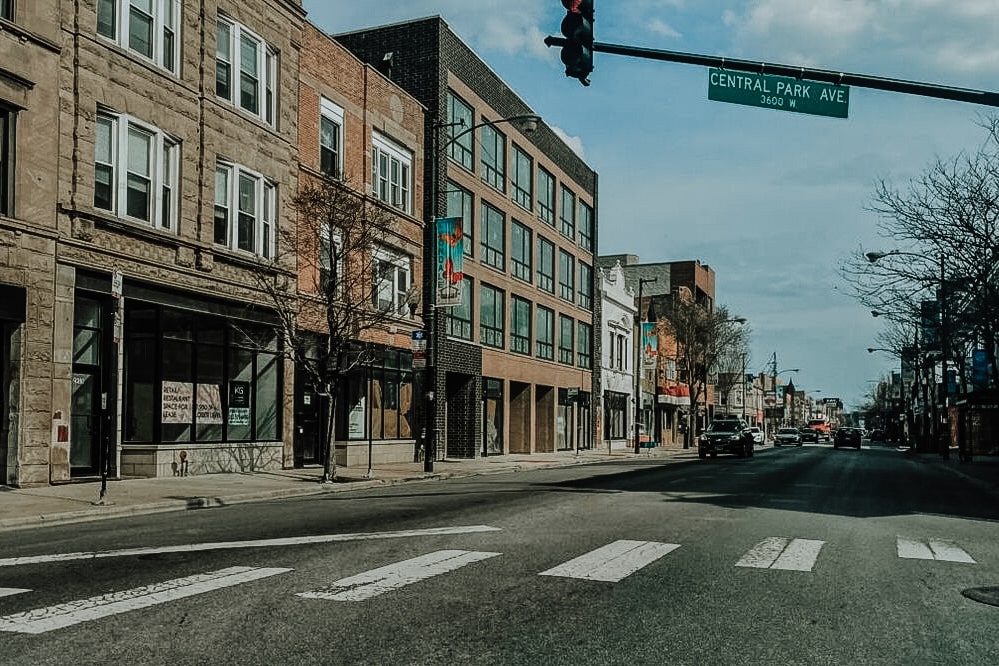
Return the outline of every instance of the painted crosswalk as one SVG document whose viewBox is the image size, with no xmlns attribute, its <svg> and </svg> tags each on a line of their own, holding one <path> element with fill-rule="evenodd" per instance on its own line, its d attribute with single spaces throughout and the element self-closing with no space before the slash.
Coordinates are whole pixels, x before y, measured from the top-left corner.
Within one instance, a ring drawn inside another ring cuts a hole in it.
<svg viewBox="0 0 999 666">
<path fill-rule="evenodd" d="M 0 616 L 0 632 L 37 634 L 259 580 L 293 570 L 289 568 L 237 566 L 52 606 Z M 498 557 L 501 552 L 449 549 L 434 551 L 409 559 L 378 567 L 338 580 L 322 588 L 296 594 L 298 598 L 344 602 L 364 601 L 437 576 L 445 575 L 472 564 Z M 655 562 L 681 548 L 681 544 L 653 541 L 620 539 L 578 555 L 535 575 L 617 583 L 641 572 Z M 815 539 L 771 536 L 759 541 L 735 563 L 735 567 L 804 572 L 812 572 L 822 554 L 825 541 Z M 942 538 L 921 539 L 898 536 L 895 543 L 898 558 L 976 564 L 975 559 L 954 541 Z M 0 586 L 0 599 L 30 594 L 32 589 Z M 394 537 L 400 533 L 349 535 L 363 539 Z M 495 528 L 460 528 L 468 532 L 490 531 Z M 249 547 L 249 542 L 241 542 L 236 547 Z M 331 541 L 328 535 L 321 541 Z"/>
<path fill-rule="evenodd" d="M 899 558 L 933 560 L 975 564 L 976 562 L 968 553 L 952 541 L 941 539 L 930 539 L 925 541 L 899 536 L 897 540 L 897 553 Z"/>
<path fill-rule="evenodd" d="M 327 588 L 296 595 L 304 598 L 340 601 L 362 601 L 422 580 L 458 569 L 472 563 L 500 555 L 495 552 L 482 552 L 459 550 L 441 550 L 422 556 L 364 572 L 335 582 Z"/>
<path fill-rule="evenodd" d="M 681 545 L 648 541 L 619 540 L 575 558 L 555 567 L 542 572 L 538 575 L 576 578 L 609 582 L 617 582 L 680 547 Z"/>
<path fill-rule="evenodd" d="M 129 590 L 0 617 L 0 631 L 34 634 L 43 633 L 81 623 L 160 604 L 292 571 L 286 568 L 231 567 L 223 570 L 176 579 Z"/>
<path fill-rule="evenodd" d="M 811 571 L 825 542 L 820 540 L 778 537 L 768 537 L 756 545 L 737 562 L 736 566 L 743 567 L 801 571 Z"/>
</svg>

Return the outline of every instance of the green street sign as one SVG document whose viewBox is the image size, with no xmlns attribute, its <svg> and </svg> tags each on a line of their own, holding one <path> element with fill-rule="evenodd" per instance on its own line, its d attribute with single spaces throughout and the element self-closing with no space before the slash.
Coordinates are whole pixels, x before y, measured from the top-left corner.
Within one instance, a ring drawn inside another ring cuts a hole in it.
<svg viewBox="0 0 999 666">
<path fill-rule="evenodd" d="M 848 118 L 849 87 L 783 76 L 756 74 L 724 69 L 710 68 L 709 73 L 708 100 L 717 101 L 815 115 L 840 118 Z"/>
</svg>

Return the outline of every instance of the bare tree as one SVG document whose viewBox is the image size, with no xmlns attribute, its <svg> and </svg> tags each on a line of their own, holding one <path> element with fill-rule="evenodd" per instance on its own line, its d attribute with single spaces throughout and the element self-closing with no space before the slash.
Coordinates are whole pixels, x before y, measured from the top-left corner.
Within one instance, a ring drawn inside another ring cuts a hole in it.
<svg viewBox="0 0 999 666">
<path fill-rule="evenodd" d="M 678 353 L 677 364 L 682 380 L 688 384 L 691 403 L 684 441 L 685 447 L 689 447 L 693 440 L 699 406 L 705 402 L 707 396 L 708 374 L 718 367 L 719 358 L 727 350 L 745 348 L 748 331 L 732 320 L 726 308 L 711 309 L 682 296 L 678 293 L 671 297 L 669 306 L 659 313 L 659 326 L 664 327 L 666 334 L 676 339 Z"/>
<path fill-rule="evenodd" d="M 950 159 L 938 158 L 903 188 L 883 179 L 876 184 L 870 209 L 879 214 L 879 234 L 892 246 L 871 254 L 858 249 L 843 264 L 840 271 L 860 302 L 907 330 L 919 323 L 921 302 L 935 300 L 947 309 L 948 354 L 962 367 L 967 348 L 976 342 L 986 350 L 993 384 L 999 384 L 999 367 L 995 354 L 999 315 L 999 117 L 993 116 L 981 121 L 988 137 L 974 153 L 961 153 Z M 898 331 L 887 333 L 890 348 L 898 343 Z"/>
<path fill-rule="evenodd" d="M 731 345 L 720 348 L 716 364 L 712 371 L 715 377 L 716 394 L 725 397 L 727 406 L 731 412 L 731 400 L 735 389 L 739 386 L 741 391 L 740 396 L 745 407 L 745 369 L 748 356 L 748 337 L 744 329 L 739 339 L 733 340 Z M 725 324 L 732 325 L 733 321 Z"/>
<path fill-rule="evenodd" d="M 319 181 L 305 182 L 291 202 L 297 213 L 297 224 L 277 231 L 278 263 L 297 266 L 295 288 L 289 288 L 287 276 L 258 273 L 258 284 L 279 316 L 284 353 L 304 375 L 307 383 L 322 398 L 326 428 L 321 444 L 323 467 L 321 482 L 329 482 L 336 478 L 334 447 L 338 396 L 352 368 L 370 361 L 363 346 L 357 343 L 371 330 L 385 327 L 409 305 L 383 293 L 383 279 L 374 249 L 387 244 L 395 232 L 396 219 L 389 211 L 351 188 L 345 178 L 326 178 Z M 420 291 L 410 288 L 409 299 Z"/>
</svg>

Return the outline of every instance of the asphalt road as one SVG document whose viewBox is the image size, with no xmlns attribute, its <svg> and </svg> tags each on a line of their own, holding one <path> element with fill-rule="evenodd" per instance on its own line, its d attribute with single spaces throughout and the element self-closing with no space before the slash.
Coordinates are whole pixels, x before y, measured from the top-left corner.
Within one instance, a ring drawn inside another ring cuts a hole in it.
<svg viewBox="0 0 999 666">
<path fill-rule="evenodd" d="M 760 450 L 753 459 L 637 460 L 481 477 L 22 531 L 0 541 L 0 663 L 17 664 L 984 664 L 995 661 L 999 608 L 962 597 L 966 588 L 999 586 L 999 498 L 887 447 L 843 450 L 814 446 Z"/>
</svg>

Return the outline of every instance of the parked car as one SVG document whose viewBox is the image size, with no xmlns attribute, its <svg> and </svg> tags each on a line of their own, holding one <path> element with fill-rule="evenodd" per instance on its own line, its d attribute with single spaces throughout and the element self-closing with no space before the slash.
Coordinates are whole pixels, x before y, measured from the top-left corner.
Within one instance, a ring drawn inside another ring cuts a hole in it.
<svg viewBox="0 0 999 666">
<path fill-rule="evenodd" d="M 709 454 L 713 457 L 720 453 L 730 453 L 743 457 L 752 457 L 754 453 L 754 438 L 747 423 L 740 419 L 719 419 L 712 422 L 698 440 L 698 454 L 700 458 L 704 458 Z"/>
<path fill-rule="evenodd" d="M 861 447 L 863 432 L 860 428 L 847 427 L 837 429 L 834 439 L 834 448 L 837 449 L 841 447 L 851 446 L 859 450 Z"/>
<path fill-rule="evenodd" d="M 760 444 L 764 443 L 764 435 L 763 431 L 760 427 L 756 426 L 750 427 L 750 431 L 753 435 L 754 442 Z"/>
<path fill-rule="evenodd" d="M 796 428 L 786 427 L 778 429 L 778 430 L 775 436 L 774 446 L 777 447 L 787 444 L 792 444 L 798 446 L 802 446 L 800 431 Z"/>
<path fill-rule="evenodd" d="M 806 442 L 806 441 L 818 443 L 819 441 L 819 432 L 809 427 L 804 427 L 800 429 L 800 438 L 802 442 Z"/>
</svg>

